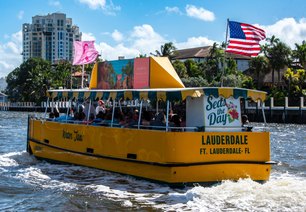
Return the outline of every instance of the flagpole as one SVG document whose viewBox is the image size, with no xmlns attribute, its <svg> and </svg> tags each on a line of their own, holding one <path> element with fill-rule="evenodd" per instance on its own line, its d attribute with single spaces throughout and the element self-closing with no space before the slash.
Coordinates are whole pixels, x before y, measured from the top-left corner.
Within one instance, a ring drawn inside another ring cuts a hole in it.
<svg viewBox="0 0 306 212">
<path fill-rule="evenodd" d="M 225 44 L 225 51 L 227 47 L 228 34 L 228 30 L 229 26 L 228 28 L 229 24 L 229 19 L 227 19 L 227 24 L 226 31 Z"/>
<path fill-rule="evenodd" d="M 72 70 L 73 66 L 71 66 L 70 75 L 70 89 L 72 89 L 72 77 L 73 71 Z"/>
<path fill-rule="evenodd" d="M 223 76 L 225 71 L 226 59 L 227 59 L 226 55 L 227 41 L 228 35 L 228 31 L 229 19 L 227 19 L 226 31 L 225 42 L 224 56 L 225 58 L 225 64 L 223 65 L 221 77 L 221 87 L 223 87 Z"/>
<path fill-rule="evenodd" d="M 84 65 L 83 63 L 82 69 L 82 73 L 81 86 L 82 90 L 84 87 Z"/>
</svg>

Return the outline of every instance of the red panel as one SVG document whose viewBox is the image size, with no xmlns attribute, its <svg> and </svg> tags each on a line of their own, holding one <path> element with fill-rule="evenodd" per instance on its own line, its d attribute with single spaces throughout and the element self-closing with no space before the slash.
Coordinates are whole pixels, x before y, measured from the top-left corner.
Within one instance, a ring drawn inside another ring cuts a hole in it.
<svg viewBox="0 0 306 212">
<path fill-rule="evenodd" d="M 149 88 L 149 58 L 135 58 L 134 63 L 134 88 L 136 89 Z"/>
</svg>

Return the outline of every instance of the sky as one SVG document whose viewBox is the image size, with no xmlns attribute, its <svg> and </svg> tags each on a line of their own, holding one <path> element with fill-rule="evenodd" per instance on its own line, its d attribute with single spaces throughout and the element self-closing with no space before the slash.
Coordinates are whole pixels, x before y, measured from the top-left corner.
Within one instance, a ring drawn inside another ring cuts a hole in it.
<svg viewBox="0 0 306 212">
<path fill-rule="evenodd" d="M 224 42 L 226 38 L 227 19 L 254 25 L 265 30 L 267 38 L 274 35 L 293 49 L 295 48 L 295 43 L 300 44 L 306 39 L 306 0 L 260 0 L 254 1 L 234 0 L 128 0 L 0 0 L 0 78 L 6 76 L 22 63 L 22 23 L 32 23 L 32 17 L 36 15 L 45 15 L 56 12 L 65 13 L 68 18 L 72 18 L 73 24 L 78 25 L 82 34 L 82 40 L 95 40 L 95 46 L 101 55 L 102 59 L 114 60 L 121 56 L 132 58 L 140 54 L 148 56 L 156 50 L 160 50 L 160 46 L 167 42 L 173 42 L 177 49 L 181 49 L 211 45 L 215 42 L 220 43 Z"/>
</svg>

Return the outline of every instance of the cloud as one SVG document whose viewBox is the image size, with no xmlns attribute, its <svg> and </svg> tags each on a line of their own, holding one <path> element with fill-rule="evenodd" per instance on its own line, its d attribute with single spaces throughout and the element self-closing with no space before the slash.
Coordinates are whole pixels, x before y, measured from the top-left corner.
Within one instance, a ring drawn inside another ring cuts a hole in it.
<svg viewBox="0 0 306 212">
<path fill-rule="evenodd" d="M 60 2 L 61 1 L 49 0 L 49 5 L 52 6 L 60 8 L 62 8 L 62 6 Z"/>
<path fill-rule="evenodd" d="M 124 38 L 124 43 L 122 43 L 112 46 L 104 42 L 98 43 L 96 45 L 97 50 L 102 54 L 102 58 L 108 60 L 116 60 L 119 56 L 123 56 L 126 58 L 133 58 L 138 56 L 141 54 L 145 54 L 149 56 L 151 52 L 155 52 L 155 50 L 159 50 L 161 45 L 168 41 L 156 32 L 154 30 L 152 26 L 147 24 L 143 24 L 145 25 L 135 26 L 129 34 L 128 33 L 125 39 Z"/>
<path fill-rule="evenodd" d="M 196 47 L 207 46 L 213 45 L 214 41 L 215 42 L 219 43 L 216 41 L 211 40 L 205 37 L 199 36 L 201 37 L 192 37 L 188 38 L 186 42 L 174 42 L 174 44 L 177 48 L 178 49 L 192 48 Z"/>
<path fill-rule="evenodd" d="M 19 12 L 17 16 L 18 19 L 21 20 L 22 20 L 24 15 L 24 11 L 23 10 L 19 11 Z"/>
<path fill-rule="evenodd" d="M 89 8 L 94 10 L 99 9 L 104 9 L 106 4 L 106 0 L 79 0 L 79 2 L 87 5 L 88 7 L 89 5 Z"/>
<path fill-rule="evenodd" d="M 202 7 L 198 8 L 196 6 L 192 5 L 186 5 L 186 10 L 187 16 L 202 20 L 203 21 L 213 21 L 215 20 L 215 16 L 214 13 L 203 8 Z"/>
<path fill-rule="evenodd" d="M 147 24 L 145 24 L 141 26 L 135 26 L 131 34 L 131 39 L 133 39 L 133 42 L 132 47 L 138 49 L 142 54 L 146 52 L 148 53 L 153 52 L 158 49 L 159 51 L 161 45 L 168 41 L 156 32 L 154 30 L 152 26 Z"/>
<path fill-rule="evenodd" d="M 283 42 L 290 46 L 293 50 L 295 47 L 295 43 L 300 44 L 301 44 L 303 40 L 306 40 L 306 18 L 302 18 L 298 21 L 293 18 L 284 18 L 284 19 L 277 21 L 275 24 L 266 26 L 258 26 L 262 28 L 266 31 L 266 37 L 270 38 L 274 35 L 278 38 Z"/>
<path fill-rule="evenodd" d="M 138 56 L 141 54 L 149 56 L 151 52 L 155 54 L 155 50 L 160 50 L 161 45 L 165 44 L 165 43 L 170 41 L 166 39 L 154 30 L 153 26 L 146 24 L 133 27 L 132 31 L 128 34 L 126 36 L 122 43 L 113 46 L 105 42 L 97 43 L 95 45 L 100 54 L 101 54 L 103 59 L 110 60 L 116 60 L 119 56 L 123 56 L 126 58 L 133 58 Z M 212 45 L 215 41 L 209 39 L 205 37 L 189 37 L 186 41 L 180 42 L 172 41 L 178 49 L 190 48 L 202 46 Z M 116 32 L 116 30 L 112 33 Z"/>
<path fill-rule="evenodd" d="M 111 34 L 113 39 L 118 42 L 122 41 L 123 37 L 122 33 L 121 33 L 116 29 L 117 30 L 113 30 L 115 31 Z"/>
<path fill-rule="evenodd" d="M 103 14 L 110 15 L 116 15 L 116 11 L 117 12 L 121 10 L 121 7 L 119 6 L 114 5 L 112 1 L 110 0 L 110 3 L 108 4 L 106 4 L 106 0 L 79 0 L 80 3 L 85 4 L 91 9 L 96 10 L 100 9 L 105 13 Z"/>
<path fill-rule="evenodd" d="M 17 67 L 22 63 L 22 54 L 21 56 L 22 50 L 22 32 L 20 31 L 15 33 L 10 36 L 10 40 L 6 43 L 2 44 L 1 42 L 0 45 L 0 78 L 6 76 Z"/>
<path fill-rule="evenodd" d="M 82 32 L 82 41 L 89 41 L 96 40 L 95 36 L 91 33 Z"/>
<path fill-rule="evenodd" d="M 104 60 L 117 60 L 119 56 L 123 56 L 126 58 L 133 58 L 139 55 L 140 53 L 140 51 L 134 48 L 131 48 L 122 44 L 122 43 L 115 46 L 112 46 L 104 42 L 102 42 L 100 43 L 95 45 L 96 47 L 96 48 L 101 55 Z"/>
<path fill-rule="evenodd" d="M 169 6 L 165 7 L 165 11 L 168 13 L 171 13 L 182 14 L 182 13 L 179 8 L 175 6 L 176 7 L 167 7 Z"/>
</svg>

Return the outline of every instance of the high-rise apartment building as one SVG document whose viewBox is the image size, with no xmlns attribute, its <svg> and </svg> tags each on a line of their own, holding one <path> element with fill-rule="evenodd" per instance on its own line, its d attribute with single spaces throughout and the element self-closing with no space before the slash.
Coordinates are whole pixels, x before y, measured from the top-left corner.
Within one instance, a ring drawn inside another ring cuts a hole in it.
<svg viewBox="0 0 306 212">
<path fill-rule="evenodd" d="M 32 17 L 32 24 L 27 23 L 23 24 L 22 37 L 23 35 L 23 62 L 32 57 L 40 57 L 51 62 L 53 64 L 60 60 L 67 60 L 72 61 L 73 57 L 73 41 L 80 41 L 82 34 L 79 30 L 79 27 L 75 25 L 72 25 L 72 18 L 66 18 L 66 14 L 60 13 L 53 13 L 45 16 L 41 16 L 39 15 Z"/>
</svg>

